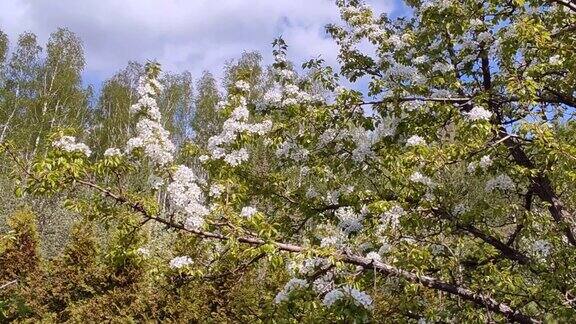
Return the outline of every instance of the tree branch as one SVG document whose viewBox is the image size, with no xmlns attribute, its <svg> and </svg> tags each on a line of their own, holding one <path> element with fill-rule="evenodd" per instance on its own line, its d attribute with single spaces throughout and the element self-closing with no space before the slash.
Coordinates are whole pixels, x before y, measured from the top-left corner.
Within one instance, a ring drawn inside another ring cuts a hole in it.
<svg viewBox="0 0 576 324">
<path fill-rule="evenodd" d="M 572 0 L 549 0 L 553 3 L 555 3 L 565 7 L 571 10 L 572 11 L 576 12 L 576 2 L 575 2 Z"/>
<path fill-rule="evenodd" d="M 541 323 L 536 319 L 528 316 L 512 308 L 506 304 L 499 302 L 492 298 L 468 289 L 462 286 L 441 281 L 435 278 L 428 276 L 423 276 L 404 270 L 400 269 L 388 264 L 363 257 L 336 252 L 332 255 L 336 259 L 348 264 L 362 266 L 365 271 L 374 271 L 386 276 L 394 276 L 402 278 L 410 282 L 417 283 L 429 288 L 446 292 L 502 315 L 509 320 L 524 323 Z M 110 190 L 93 183 L 79 179 L 75 181 L 94 189 L 115 200 L 128 206 L 141 214 L 144 218 L 149 218 L 173 228 L 181 230 L 200 237 L 225 241 L 232 239 L 219 233 L 210 232 L 192 228 L 187 228 L 183 225 L 150 215 L 140 204 L 131 202 L 124 197 L 116 194 Z M 256 237 L 239 237 L 235 239 L 241 243 L 258 246 L 268 243 L 274 244 L 278 250 L 295 253 L 304 252 L 305 248 L 297 245 L 278 242 L 268 242 Z"/>
</svg>

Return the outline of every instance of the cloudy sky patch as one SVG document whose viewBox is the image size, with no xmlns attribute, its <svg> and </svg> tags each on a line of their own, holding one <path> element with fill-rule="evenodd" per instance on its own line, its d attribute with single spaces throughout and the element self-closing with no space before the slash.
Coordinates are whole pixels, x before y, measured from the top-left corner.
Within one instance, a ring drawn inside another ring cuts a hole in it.
<svg viewBox="0 0 576 324">
<path fill-rule="evenodd" d="M 18 35 L 25 31 L 35 32 L 43 44 L 57 27 L 67 27 L 80 36 L 84 43 L 87 61 L 86 76 L 94 81 L 103 80 L 125 66 L 129 60 L 143 61 L 156 58 L 167 70 L 176 71 L 190 70 L 196 78 L 204 70 L 219 71 L 226 60 L 236 58 L 244 51 L 256 50 L 263 54 L 266 62 L 270 62 L 271 41 L 281 34 L 289 44 L 289 57 L 297 63 L 320 55 L 333 65 L 336 61 L 336 45 L 324 34 L 324 26 L 331 22 L 338 22 L 339 14 L 333 0 L 110 0 L 60 0 L 56 1 L 34 0 L 1 0 L 0 5 L 0 28 L 9 35 L 11 42 L 15 43 Z M 392 10 L 392 1 L 375 0 L 370 2 L 378 13 Z"/>
</svg>

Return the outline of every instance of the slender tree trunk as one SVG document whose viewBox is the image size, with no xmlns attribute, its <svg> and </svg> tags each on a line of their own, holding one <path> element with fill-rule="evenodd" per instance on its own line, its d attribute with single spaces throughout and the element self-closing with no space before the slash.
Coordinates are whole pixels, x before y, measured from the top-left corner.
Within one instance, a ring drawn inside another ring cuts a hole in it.
<svg viewBox="0 0 576 324">
<path fill-rule="evenodd" d="M 16 93 L 16 95 L 14 107 L 4 126 L 0 135 L 0 144 L 2 144 L 3 143 L 8 129 L 11 121 L 15 114 L 18 108 L 19 88 L 17 88 Z"/>
</svg>

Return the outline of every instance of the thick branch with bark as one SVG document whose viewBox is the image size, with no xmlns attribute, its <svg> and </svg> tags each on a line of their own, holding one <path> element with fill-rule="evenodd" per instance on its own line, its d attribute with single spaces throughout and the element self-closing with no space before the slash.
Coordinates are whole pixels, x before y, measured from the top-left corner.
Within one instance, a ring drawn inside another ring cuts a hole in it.
<svg viewBox="0 0 576 324">
<path fill-rule="evenodd" d="M 453 217 L 446 211 L 442 209 L 434 209 L 433 212 L 434 214 L 443 219 L 455 222 L 457 228 L 470 234 L 474 237 L 480 239 L 484 242 L 494 247 L 500 252 L 502 256 L 506 258 L 517 262 L 522 265 L 531 265 L 531 261 L 530 258 L 521 252 L 504 243 L 497 238 L 480 230 L 472 224 L 459 224 L 457 220 Z"/>
<path fill-rule="evenodd" d="M 534 170 L 535 166 L 521 146 L 514 138 L 510 137 L 506 129 L 502 124 L 503 118 L 500 104 L 497 102 L 492 94 L 492 78 L 490 68 L 490 63 L 487 51 L 483 50 L 481 53 L 481 66 L 484 91 L 491 94 L 488 101 L 488 105 L 491 111 L 496 114 L 497 118 L 491 119 L 495 128 L 495 134 L 498 139 L 502 139 L 507 138 L 503 141 L 513 158 L 514 162 L 518 165 L 529 169 Z M 576 247 L 576 238 L 574 226 L 573 216 L 568 213 L 563 203 L 556 194 L 548 177 L 540 172 L 535 176 L 531 176 L 530 179 L 534 192 L 538 197 L 549 205 L 548 209 L 554 221 L 558 224 L 570 243 Z"/>
<path fill-rule="evenodd" d="M 560 5 L 571 10 L 572 11 L 576 12 L 576 2 L 573 0 L 549 0 L 553 3 L 559 4 Z"/>
<path fill-rule="evenodd" d="M 576 235 L 574 232 L 573 217 L 566 209 L 563 203 L 557 195 L 554 190 L 549 179 L 544 174 L 539 174 L 529 178 L 533 185 L 532 188 L 534 192 L 540 199 L 549 204 L 548 209 L 555 222 L 560 226 L 568 240 L 573 246 L 576 246 Z M 518 143 L 512 138 L 509 137 L 503 142 L 508 148 L 516 164 L 529 169 L 534 169 L 535 166 Z M 507 134 L 506 130 L 502 127 L 500 131 L 500 137 L 504 138 Z"/>
</svg>

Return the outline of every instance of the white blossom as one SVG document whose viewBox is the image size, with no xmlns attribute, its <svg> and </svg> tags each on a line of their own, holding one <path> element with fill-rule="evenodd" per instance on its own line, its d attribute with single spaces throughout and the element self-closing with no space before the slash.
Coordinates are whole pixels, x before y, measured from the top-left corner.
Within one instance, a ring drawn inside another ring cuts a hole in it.
<svg viewBox="0 0 576 324">
<path fill-rule="evenodd" d="M 338 190 L 335 190 L 327 192 L 326 197 L 325 199 L 327 203 L 333 205 L 337 205 L 339 201 L 340 193 Z"/>
<path fill-rule="evenodd" d="M 373 308 L 372 302 L 372 298 L 364 292 L 358 290 L 347 285 L 341 288 L 332 290 L 326 294 L 323 300 L 323 304 L 328 307 L 332 306 L 335 302 L 346 296 L 351 297 L 355 304 L 363 307 L 369 310 Z"/>
<path fill-rule="evenodd" d="M 563 60 L 561 59 L 560 55 L 557 54 L 549 58 L 549 64 L 554 65 L 558 65 L 562 64 Z"/>
<path fill-rule="evenodd" d="M 419 56 L 415 58 L 414 57 L 413 63 L 416 64 L 422 64 L 428 62 L 429 59 L 427 55 L 421 55 L 423 56 Z"/>
<path fill-rule="evenodd" d="M 248 151 L 244 148 L 240 148 L 242 149 L 232 151 L 225 156 L 224 161 L 231 165 L 232 166 L 236 166 L 242 163 L 243 162 L 248 160 L 249 156 Z"/>
<path fill-rule="evenodd" d="M 550 254 L 552 247 L 552 245 L 548 242 L 544 240 L 538 240 L 534 241 L 531 248 L 534 253 L 537 254 L 542 257 L 546 257 Z"/>
<path fill-rule="evenodd" d="M 382 259 L 378 252 L 372 251 L 373 252 L 369 252 L 366 256 L 366 258 L 371 260 L 374 261 L 381 261 Z"/>
<path fill-rule="evenodd" d="M 279 146 L 275 153 L 277 157 L 282 157 L 289 158 L 293 160 L 298 162 L 306 160 L 308 158 L 309 152 L 307 149 L 303 148 L 293 141 L 291 140 L 286 140 Z"/>
<path fill-rule="evenodd" d="M 337 246 L 340 242 L 340 238 L 337 236 L 326 236 L 328 237 L 323 237 L 321 240 L 320 246 L 323 247 Z"/>
<path fill-rule="evenodd" d="M 288 300 L 289 294 L 293 291 L 299 289 L 305 288 L 308 286 L 308 282 L 305 280 L 296 278 L 292 278 L 291 280 L 286 283 L 284 287 L 276 296 L 274 300 L 275 303 L 277 304 L 282 302 Z"/>
<path fill-rule="evenodd" d="M 417 183 L 421 183 L 431 187 L 434 186 L 434 183 L 429 177 L 425 176 L 419 172 L 415 172 L 410 176 L 410 180 L 413 182 Z"/>
<path fill-rule="evenodd" d="M 306 198 L 310 198 L 308 199 L 314 198 L 318 196 L 318 192 L 312 187 L 309 187 L 306 192 Z"/>
<path fill-rule="evenodd" d="M 380 141 L 382 138 L 392 136 L 395 134 L 398 123 L 397 118 L 380 118 L 376 120 L 376 126 L 374 130 L 366 129 L 362 127 L 357 127 L 353 128 L 348 132 L 336 133 L 342 135 L 349 134 L 356 147 L 352 152 L 352 157 L 355 162 L 362 162 L 368 157 L 373 156 L 372 146 Z"/>
<path fill-rule="evenodd" d="M 270 105 L 275 105 L 281 103 L 282 99 L 282 93 L 279 89 L 275 88 L 272 88 L 265 93 L 263 97 L 263 101 L 267 104 Z"/>
<path fill-rule="evenodd" d="M 478 162 L 474 161 L 473 161 L 469 163 L 467 167 L 467 172 L 472 173 L 476 171 L 478 164 Z"/>
<path fill-rule="evenodd" d="M 186 256 L 179 256 L 172 259 L 169 264 L 170 268 L 174 269 L 178 269 L 186 266 L 192 263 L 192 259 L 190 257 Z"/>
<path fill-rule="evenodd" d="M 488 120 L 491 118 L 492 114 L 491 112 L 479 106 L 475 106 L 468 112 L 464 113 L 467 119 L 471 121 L 484 120 Z"/>
<path fill-rule="evenodd" d="M 382 214 L 381 219 L 382 222 L 393 227 L 393 228 L 397 226 L 399 222 L 399 218 L 407 213 L 405 211 L 400 205 L 395 205 L 387 211 Z"/>
<path fill-rule="evenodd" d="M 362 214 L 358 214 L 354 211 L 352 207 L 339 207 L 335 212 L 335 216 L 339 219 L 340 223 L 338 225 L 344 233 L 348 234 L 360 231 L 363 227 L 362 222 L 364 218 Z"/>
<path fill-rule="evenodd" d="M 325 295 L 323 300 L 323 304 L 328 307 L 332 306 L 333 304 L 339 300 L 344 297 L 344 293 L 339 289 L 334 289 Z"/>
<path fill-rule="evenodd" d="M 314 274 L 317 270 L 322 269 L 326 269 L 330 264 L 330 263 L 327 259 L 318 257 L 313 257 L 315 258 L 309 258 L 304 261 L 299 269 L 300 274 L 304 275 L 305 276 L 310 276 Z"/>
<path fill-rule="evenodd" d="M 430 250 L 433 255 L 439 255 L 444 251 L 445 247 L 443 245 L 437 244 L 432 244 L 428 247 L 430 247 Z"/>
<path fill-rule="evenodd" d="M 481 20 L 477 18 L 470 20 L 470 25 L 473 29 L 474 28 L 480 27 L 484 25 L 484 22 Z"/>
<path fill-rule="evenodd" d="M 453 66 L 451 64 L 447 63 L 439 62 L 437 62 L 433 65 L 432 70 L 434 72 L 438 72 L 445 73 L 449 72 L 453 70 Z"/>
<path fill-rule="evenodd" d="M 342 289 L 343 291 L 352 297 L 354 301 L 358 306 L 362 306 L 367 309 L 371 309 L 372 307 L 372 298 L 367 294 L 363 292 L 349 286 L 344 286 Z"/>
<path fill-rule="evenodd" d="M 192 170 L 181 164 L 173 175 L 174 181 L 169 184 L 167 189 L 170 200 L 176 208 L 185 212 L 189 217 L 188 223 L 190 228 L 197 228 L 201 226 L 203 218 L 210 212 L 204 205 L 204 199 L 203 194 L 200 188 L 196 183 L 197 179 Z"/>
<path fill-rule="evenodd" d="M 220 197 L 223 192 L 224 192 L 225 188 L 223 185 L 217 184 L 213 184 L 210 188 L 209 192 L 209 196 L 216 198 Z"/>
<path fill-rule="evenodd" d="M 515 188 L 515 185 L 513 181 L 509 176 L 505 174 L 501 174 L 492 179 L 491 179 L 487 182 L 485 187 L 485 191 L 490 192 L 496 189 L 505 190 L 510 190 Z"/>
<path fill-rule="evenodd" d="M 104 155 L 106 157 L 118 156 L 122 155 L 122 152 L 117 148 L 109 148 L 105 150 Z"/>
<path fill-rule="evenodd" d="M 245 206 L 247 207 L 243 207 L 241 211 L 240 216 L 247 218 L 249 218 L 251 217 L 258 212 L 256 208 L 249 206 Z"/>
<path fill-rule="evenodd" d="M 248 152 L 244 147 L 227 153 L 226 146 L 237 139 L 238 135 L 245 132 L 263 135 L 270 131 L 272 127 L 272 123 L 269 119 L 259 123 L 247 123 L 250 117 L 250 113 L 247 107 L 246 97 L 239 95 L 235 95 L 223 104 L 228 105 L 233 104 L 234 108 L 228 119 L 224 121 L 222 130 L 220 134 L 210 137 L 208 141 L 208 148 L 212 159 L 222 159 L 227 163 L 233 166 L 236 166 L 249 159 Z"/>
<path fill-rule="evenodd" d="M 477 37 L 478 42 L 482 42 L 487 43 L 492 39 L 492 36 L 490 32 L 486 31 L 479 33 Z"/>
<path fill-rule="evenodd" d="M 244 92 L 248 92 L 250 90 L 250 86 L 249 83 L 243 80 L 239 80 L 235 82 L 235 87 Z"/>
<path fill-rule="evenodd" d="M 78 152 L 82 153 L 86 156 L 89 157 L 92 153 L 89 147 L 85 143 L 76 142 L 76 138 L 72 136 L 63 136 L 58 140 L 55 141 L 51 144 L 55 147 L 67 152 Z"/>
<path fill-rule="evenodd" d="M 479 165 L 482 169 L 486 169 L 492 165 L 494 163 L 489 155 L 486 155 L 482 157 L 479 163 Z"/>
<path fill-rule="evenodd" d="M 204 220 L 202 216 L 198 214 L 194 214 L 187 217 L 184 223 L 184 228 L 191 231 L 196 230 L 202 227 L 204 223 Z"/>
<path fill-rule="evenodd" d="M 149 183 L 151 187 L 152 188 L 156 190 L 161 189 L 159 188 L 165 184 L 163 183 L 165 183 L 163 179 L 157 176 L 153 175 L 151 175 L 148 180 Z"/>
<path fill-rule="evenodd" d="M 326 293 L 332 290 L 334 286 L 334 274 L 332 271 L 328 271 L 323 275 L 314 280 L 312 284 L 312 288 L 313 288 L 315 292 L 320 293 L 318 294 Z"/>
<path fill-rule="evenodd" d="M 426 141 L 421 137 L 417 135 L 414 135 L 407 139 L 406 144 L 408 146 L 413 146 L 426 145 Z"/>
<path fill-rule="evenodd" d="M 157 80 L 148 76 L 145 76 L 140 79 L 140 85 L 138 89 L 140 97 L 137 103 L 130 108 L 130 112 L 134 114 L 143 114 L 136 126 L 136 136 L 130 139 L 127 144 L 126 151 L 129 155 L 135 148 L 142 148 L 145 155 L 151 159 L 156 165 L 163 166 L 172 162 L 174 158 L 173 155 L 176 149 L 170 138 L 170 134 L 161 124 L 161 114 L 154 97 L 158 94 L 156 90 L 161 91 L 162 87 Z"/>
<path fill-rule="evenodd" d="M 141 247 L 137 249 L 136 252 L 141 255 L 145 257 L 147 257 L 151 254 L 150 253 L 149 249 L 148 249 L 144 247 Z"/>
<path fill-rule="evenodd" d="M 455 216 L 459 216 L 465 213 L 469 210 L 469 208 L 466 204 L 462 203 L 459 203 L 453 207 L 453 213 Z"/>
</svg>

